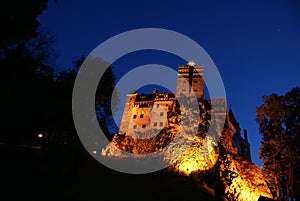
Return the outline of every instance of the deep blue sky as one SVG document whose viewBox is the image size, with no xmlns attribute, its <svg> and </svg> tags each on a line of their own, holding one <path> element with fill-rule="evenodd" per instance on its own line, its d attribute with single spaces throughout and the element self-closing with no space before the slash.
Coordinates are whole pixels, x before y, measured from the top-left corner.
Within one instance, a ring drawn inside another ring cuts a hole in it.
<svg viewBox="0 0 300 201">
<path fill-rule="evenodd" d="M 115 35 L 132 29 L 153 27 L 173 30 L 188 36 L 202 46 L 210 56 L 219 70 L 225 86 L 228 104 L 230 103 L 237 119 L 240 123 L 242 129 L 247 127 L 250 141 L 253 162 L 261 166 L 261 161 L 257 158 L 260 144 L 260 137 L 255 120 L 255 107 L 261 105 L 261 95 L 268 95 L 273 92 L 281 94 L 300 84 L 300 2 L 287 0 L 253 1 L 215 1 L 211 0 L 203 1 L 132 1 L 66 0 L 58 0 L 57 3 L 49 1 L 49 7 L 40 18 L 42 28 L 54 33 L 57 39 L 56 47 L 60 56 L 57 62 L 57 69 L 63 69 L 72 66 L 72 62 L 84 54 L 87 55 L 102 42 Z M 152 63 L 164 64 L 176 69 L 178 65 L 182 65 L 181 60 L 174 56 L 159 52 L 152 51 L 131 54 L 121 59 L 114 64 L 117 76 L 120 77 L 130 69 L 137 66 Z"/>
</svg>

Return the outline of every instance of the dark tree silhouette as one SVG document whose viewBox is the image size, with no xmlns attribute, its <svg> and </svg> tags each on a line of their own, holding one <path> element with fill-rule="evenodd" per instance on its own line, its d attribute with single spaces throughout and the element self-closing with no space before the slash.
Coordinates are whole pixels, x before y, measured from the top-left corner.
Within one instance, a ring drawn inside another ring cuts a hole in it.
<svg viewBox="0 0 300 201">
<path fill-rule="evenodd" d="M 45 109 L 44 105 L 48 105 L 52 102 L 51 94 L 53 82 L 54 72 L 51 66 L 56 57 L 53 54 L 53 37 L 47 33 L 37 31 L 40 25 L 37 18 L 47 7 L 47 0 L 43 0 L 35 1 L 32 0 L 28 1 L 11 1 L 1 6 L 0 19 L 0 64 L 1 68 L 0 89 L 1 97 L 0 102 L 3 109 L 1 113 L 2 120 L 2 131 L 1 140 L 10 141 L 21 141 L 32 140 L 33 135 L 35 135 L 39 132 L 39 128 L 43 126 L 44 121 L 47 115 L 47 108 Z"/>
<path fill-rule="evenodd" d="M 262 144 L 260 148 L 260 153 L 259 157 L 263 159 L 263 172 L 270 187 L 270 188 L 276 199 L 280 198 L 287 200 L 293 198 L 299 197 L 299 175 L 300 171 L 298 162 L 300 158 L 300 91 L 299 87 L 295 87 L 284 95 L 280 96 L 274 93 L 269 96 L 263 96 L 263 104 L 255 109 L 257 117 L 256 120 L 259 126 L 259 130 L 262 136 Z"/>
<path fill-rule="evenodd" d="M 37 31 L 40 25 L 40 24 L 37 18 L 47 7 L 48 0 L 38 0 L 16 1 L 8 1 L 4 4 L 1 5 L 0 10 L 0 49 L 2 56 L 6 57 L 9 53 L 11 49 L 13 49 L 18 45 L 25 42 L 34 37 L 39 33 Z"/>
<path fill-rule="evenodd" d="M 114 68 L 110 64 L 99 57 L 90 56 L 86 59 L 83 55 L 80 59 L 74 62 L 75 66 L 75 69 L 79 69 L 80 66 L 84 63 L 85 66 L 93 66 L 93 68 L 101 68 L 108 67 L 101 78 L 95 78 L 100 79 L 98 85 L 95 97 L 95 107 L 98 121 L 103 131 L 107 138 L 112 139 L 112 132 L 117 129 L 112 118 L 112 114 L 117 110 L 119 102 L 120 102 L 117 91 L 116 92 L 116 96 L 112 101 L 112 94 L 115 86 L 115 82 L 116 78 L 112 70 Z M 89 74 L 90 78 L 94 78 L 95 74 L 92 72 Z"/>
<path fill-rule="evenodd" d="M 16 2 L 13 1 L 1 6 L 0 31 L 0 64 L 1 68 L 0 89 L 1 96 L 0 101 L 2 108 L 1 114 L 2 118 L 2 129 L 0 140 L 23 144 L 35 142 L 39 133 L 43 134 L 43 142 L 50 142 L 53 144 L 79 144 L 73 123 L 72 114 L 72 93 L 74 81 L 81 65 L 85 58 L 83 57 L 74 62 L 74 67 L 62 72 L 55 73 L 53 68 L 56 58 L 54 44 L 55 40 L 52 34 L 39 30 L 40 25 L 37 18 L 47 7 L 47 0 Z M 111 113 L 110 106 L 110 96 L 115 83 L 115 77 L 110 67 L 105 73 L 99 84 L 99 90 L 96 96 L 96 105 L 98 118 L 102 128 L 109 137 L 109 130 Z M 90 58 L 86 61 L 100 66 L 106 62 L 98 58 Z"/>
</svg>

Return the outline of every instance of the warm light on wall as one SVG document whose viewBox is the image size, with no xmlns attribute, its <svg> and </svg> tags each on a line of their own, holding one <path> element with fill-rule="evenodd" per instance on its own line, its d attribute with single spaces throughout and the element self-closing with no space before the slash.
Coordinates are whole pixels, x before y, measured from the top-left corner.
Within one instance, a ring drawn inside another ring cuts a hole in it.
<svg viewBox="0 0 300 201">
<path fill-rule="evenodd" d="M 197 137 L 195 137 L 194 141 L 194 145 L 189 148 L 184 155 L 184 156 L 179 159 L 176 163 L 175 169 L 174 171 L 179 173 L 180 174 L 185 176 L 189 176 L 192 172 L 199 171 L 210 170 L 208 169 L 214 168 L 213 167 L 217 161 L 217 156 L 215 153 L 214 148 L 214 144 L 213 140 L 208 137 L 204 140 L 201 139 Z M 202 147 L 206 147 L 205 151 Z"/>
</svg>

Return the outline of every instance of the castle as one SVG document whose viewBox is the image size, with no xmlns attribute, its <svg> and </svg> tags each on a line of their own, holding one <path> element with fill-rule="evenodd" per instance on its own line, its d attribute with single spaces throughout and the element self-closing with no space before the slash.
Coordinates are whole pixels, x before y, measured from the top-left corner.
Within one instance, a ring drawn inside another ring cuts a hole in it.
<svg viewBox="0 0 300 201">
<path fill-rule="evenodd" d="M 158 90 L 154 89 L 152 94 L 138 94 L 136 91 L 132 93 L 127 94 L 125 106 L 118 135 L 131 135 L 139 138 L 152 136 L 170 124 L 169 120 L 174 114 L 178 113 L 178 102 L 176 97 L 192 97 L 196 98 L 200 108 L 204 105 L 214 105 L 214 113 L 218 115 L 226 115 L 227 118 L 234 127 L 235 132 L 232 137 L 232 145 L 236 148 L 238 153 L 244 160 L 251 161 L 250 148 L 247 135 L 247 132 L 244 128 L 244 137 L 241 136 L 241 129 L 231 109 L 227 112 L 225 105 L 225 99 L 218 99 L 204 100 L 204 81 L 203 76 L 204 70 L 204 66 L 198 66 L 192 60 L 183 66 L 178 66 L 178 75 L 176 89 L 176 93 L 166 92 L 158 92 Z M 202 118 L 209 118 L 212 113 L 211 109 L 208 109 L 206 116 Z"/>
<path fill-rule="evenodd" d="M 164 170 L 176 175 L 192 178 L 200 191 L 209 194 L 213 197 L 225 200 L 250 201 L 256 201 L 261 196 L 272 198 L 269 188 L 259 168 L 251 162 L 250 151 L 250 145 L 248 141 L 247 132 L 244 128 L 244 137 L 241 136 L 241 129 L 231 109 L 227 110 L 225 98 L 213 99 L 204 99 L 204 81 L 203 77 L 204 66 L 197 66 L 192 60 L 185 65 L 178 67 L 178 74 L 176 92 L 159 92 L 155 88 L 151 94 L 128 93 L 127 96 L 119 132 L 115 134 L 111 142 L 101 150 L 101 156 L 108 157 L 114 160 L 122 159 L 121 162 L 128 160 L 133 161 L 133 167 L 150 167 L 149 158 L 157 157 L 159 163 L 167 165 Z"/>
</svg>

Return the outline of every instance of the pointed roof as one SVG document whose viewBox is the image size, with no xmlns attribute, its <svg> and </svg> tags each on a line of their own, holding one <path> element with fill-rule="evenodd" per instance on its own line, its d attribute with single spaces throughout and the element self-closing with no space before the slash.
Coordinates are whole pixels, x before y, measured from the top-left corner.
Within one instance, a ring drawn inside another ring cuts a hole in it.
<svg viewBox="0 0 300 201">
<path fill-rule="evenodd" d="M 196 66 L 196 63 L 192 60 L 191 60 L 186 64 L 189 66 L 194 66 L 192 67 Z"/>
<path fill-rule="evenodd" d="M 236 119 L 232 110 L 231 108 L 228 113 L 230 120 L 235 127 L 239 127 L 239 124 Z"/>
</svg>

